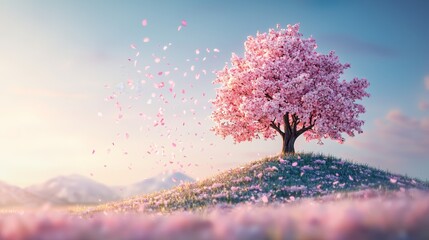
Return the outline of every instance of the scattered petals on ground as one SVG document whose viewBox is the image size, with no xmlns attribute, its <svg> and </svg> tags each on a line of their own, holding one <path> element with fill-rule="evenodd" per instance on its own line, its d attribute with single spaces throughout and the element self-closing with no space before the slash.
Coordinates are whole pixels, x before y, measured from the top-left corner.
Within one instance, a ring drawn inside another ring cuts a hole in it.
<svg viewBox="0 0 429 240">
<path fill-rule="evenodd" d="M 366 190 L 353 193 L 330 195 L 316 200 L 312 199 L 304 200 L 288 204 L 254 205 L 241 204 L 233 208 L 220 205 L 208 210 L 200 212 L 178 212 L 166 215 L 137 213 L 119 214 L 112 212 L 104 212 L 88 216 L 73 215 L 47 209 L 37 212 L 3 213 L 0 217 L 0 239 L 163 239 L 264 239 L 428 239 L 429 233 L 427 229 L 429 221 L 429 193 L 417 190 L 407 190 L 392 192 L 382 192 L 374 190 Z"/>
</svg>

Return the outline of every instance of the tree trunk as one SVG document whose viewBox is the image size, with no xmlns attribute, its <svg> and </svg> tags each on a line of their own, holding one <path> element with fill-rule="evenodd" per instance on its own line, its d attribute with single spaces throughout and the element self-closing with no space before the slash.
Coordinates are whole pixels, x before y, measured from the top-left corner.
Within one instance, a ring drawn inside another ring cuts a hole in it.
<svg viewBox="0 0 429 240">
<path fill-rule="evenodd" d="M 281 155 L 283 156 L 291 154 L 295 154 L 294 144 L 296 139 L 296 137 L 294 136 L 284 136 L 283 139 L 283 141 Z"/>
</svg>

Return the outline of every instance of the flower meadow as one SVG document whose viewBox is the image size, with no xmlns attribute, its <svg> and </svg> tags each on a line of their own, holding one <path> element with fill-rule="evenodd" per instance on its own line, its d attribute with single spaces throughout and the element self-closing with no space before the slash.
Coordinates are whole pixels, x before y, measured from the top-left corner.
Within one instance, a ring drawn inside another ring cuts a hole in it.
<svg viewBox="0 0 429 240">
<path fill-rule="evenodd" d="M 192 211 L 180 211 L 167 214 L 130 212 L 126 213 L 101 212 L 90 215 L 66 212 L 47 208 L 37 211 L 19 211 L 12 213 L 2 213 L 0 217 L 0 239 L 429 239 L 429 194 L 424 191 L 413 189 L 394 191 L 364 190 L 351 193 L 339 193 L 311 199 L 304 199 L 291 203 L 263 203 L 255 204 L 245 203 L 234 206 L 218 205 L 200 212 Z"/>
<path fill-rule="evenodd" d="M 62 209 L 46 206 L 37 210 L 5 209 L 0 214 L 0 239 L 429 239 L 429 200 L 428 183 L 418 180 L 335 158 L 314 154 L 300 154 L 283 158 L 275 157 L 265 158 L 192 184 L 184 184 L 172 189 L 96 206 L 76 206 Z"/>
</svg>

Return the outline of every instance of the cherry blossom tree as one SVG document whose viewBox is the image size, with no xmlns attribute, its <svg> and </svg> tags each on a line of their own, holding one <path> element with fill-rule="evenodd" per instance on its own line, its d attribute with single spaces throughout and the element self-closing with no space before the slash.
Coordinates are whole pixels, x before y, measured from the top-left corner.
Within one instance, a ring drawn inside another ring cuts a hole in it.
<svg viewBox="0 0 429 240">
<path fill-rule="evenodd" d="M 216 73 L 215 84 L 220 84 L 216 97 L 213 101 L 214 109 L 212 115 L 215 125 L 212 130 L 218 135 L 225 137 L 231 135 L 235 142 L 249 141 L 260 138 L 273 139 L 278 133 L 283 140 L 281 154 L 295 154 L 294 144 L 299 135 L 304 135 L 307 141 L 317 139 L 318 143 L 322 144 L 322 139 L 329 138 L 344 143 L 342 132 L 354 137 L 355 132 L 362 133 L 361 127 L 365 122 L 358 119 L 359 114 L 366 112 L 364 106 L 355 102 L 369 96 L 365 89 L 369 86 L 368 80 L 355 78 L 349 82 L 340 78 L 346 68 L 350 68 L 349 64 L 341 64 L 333 51 L 326 54 L 316 52 L 316 42 L 312 37 L 305 39 L 299 31 L 299 25 L 295 24 L 284 29 L 271 29 L 266 33 L 257 33 L 256 37 L 249 36 L 244 44 L 245 48 L 244 58 L 239 57 L 233 53 L 231 59 L 231 66 L 226 66 Z"/>
</svg>

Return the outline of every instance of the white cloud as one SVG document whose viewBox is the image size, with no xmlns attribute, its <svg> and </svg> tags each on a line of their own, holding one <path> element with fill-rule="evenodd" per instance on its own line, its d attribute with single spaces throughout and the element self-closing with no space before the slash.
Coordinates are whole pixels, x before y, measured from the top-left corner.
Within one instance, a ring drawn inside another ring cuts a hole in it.
<svg viewBox="0 0 429 240">
<path fill-rule="evenodd" d="M 375 131 L 366 134 L 366 138 L 361 141 L 355 143 L 357 147 L 361 147 L 373 152 L 395 155 L 400 158 L 404 156 L 419 155 L 426 159 L 429 154 L 429 150 L 427 146 L 429 146 L 429 116 L 418 118 L 406 115 L 399 110 L 395 109 L 388 112 L 388 114 L 382 119 L 377 119 L 375 123 Z"/>
<path fill-rule="evenodd" d="M 429 89 L 429 75 L 427 75 L 426 77 L 425 75 L 424 82 L 425 86 L 428 91 Z"/>
<path fill-rule="evenodd" d="M 382 118 L 376 119 L 373 130 L 364 132 L 361 137 L 349 140 L 349 146 L 360 152 L 353 158 L 372 164 L 380 164 L 377 166 L 383 166 L 390 171 L 409 175 L 415 177 L 426 178 L 428 177 L 426 169 L 429 167 L 429 115 L 418 117 L 406 114 L 399 110 L 391 110 Z"/>
<path fill-rule="evenodd" d="M 429 110 L 429 103 L 425 101 L 420 101 L 419 104 L 419 109 L 423 111 L 425 111 Z"/>
</svg>

